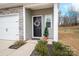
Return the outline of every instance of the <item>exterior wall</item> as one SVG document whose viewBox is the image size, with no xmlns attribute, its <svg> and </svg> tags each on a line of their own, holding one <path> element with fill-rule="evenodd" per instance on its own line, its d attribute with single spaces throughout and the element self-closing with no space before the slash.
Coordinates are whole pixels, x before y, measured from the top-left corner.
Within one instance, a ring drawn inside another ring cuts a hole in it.
<svg viewBox="0 0 79 59">
<path fill-rule="evenodd" d="M 42 33 L 44 33 L 45 25 L 45 15 L 50 15 L 51 13 L 52 17 L 52 27 L 53 25 L 53 13 L 52 12 L 53 8 L 46 8 L 46 9 L 34 10 L 32 10 L 32 16 L 37 15 L 42 15 L 43 17 L 42 23 L 43 21 L 42 26 Z M 53 39 L 53 27 L 51 28 L 49 28 L 49 38 Z"/>
<path fill-rule="evenodd" d="M 0 9 L 0 15 L 5 15 L 14 13 L 18 13 L 19 15 L 19 39 L 23 39 L 23 7 L 21 6 L 16 7 L 10 8 Z"/>
<path fill-rule="evenodd" d="M 27 9 L 26 10 L 26 14 L 25 12 L 26 20 L 25 18 L 26 24 L 26 39 L 31 39 L 32 37 L 32 19 L 31 10 Z"/>
</svg>

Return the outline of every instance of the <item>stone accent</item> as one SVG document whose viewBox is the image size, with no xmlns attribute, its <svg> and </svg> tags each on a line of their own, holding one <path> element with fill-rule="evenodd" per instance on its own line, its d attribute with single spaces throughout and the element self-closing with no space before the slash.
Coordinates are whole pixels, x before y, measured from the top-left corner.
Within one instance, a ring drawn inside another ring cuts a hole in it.
<svg viewBox="0 0 79 59">
<path fill-rule="evenodd" d="M 0 9 L 0 15 L 6 15 L 4 14 L 8 15 L 6 14 L 18 13 L 19 15 L 19 39 L 24 39 L 23 36 L 23 6 L 17 6 L 19 7 L 14 7 L 2 9 Z"/>
</svg>

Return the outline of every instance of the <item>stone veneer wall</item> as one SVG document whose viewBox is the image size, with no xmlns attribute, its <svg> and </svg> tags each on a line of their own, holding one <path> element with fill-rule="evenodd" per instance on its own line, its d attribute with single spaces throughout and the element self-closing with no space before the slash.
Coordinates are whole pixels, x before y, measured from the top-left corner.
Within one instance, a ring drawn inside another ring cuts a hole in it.
<svg viewBox="0 0 79 59">
<path fill-rule="evenodd" d="M 0 15 L 10 14 L 15 13 L 19 13 L 19 39 L 24 39 L 23 36 L 23 7 L 21 6 L 17 6 L 19 7 L 14 7 L 8 8 L 0 9 Z"/>
</svg>

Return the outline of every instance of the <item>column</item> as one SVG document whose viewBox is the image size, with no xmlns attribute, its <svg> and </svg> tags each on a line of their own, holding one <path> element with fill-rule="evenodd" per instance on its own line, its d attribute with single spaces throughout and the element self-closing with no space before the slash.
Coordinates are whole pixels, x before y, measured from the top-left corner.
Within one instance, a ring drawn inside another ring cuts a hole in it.
<svg viewBox="0 0 79 59">
<path fill-rule="evenodd" d="M 53 25 L 53 32 L 54 36 L 53 34 L 53 39 L 56 43 L 58 40 L 58 8 L 57 3 L 53 4 L 54 7 L 53 8 L 53 14 L 54 12 L 53 16 L 54 14 Z"/>
</svg>

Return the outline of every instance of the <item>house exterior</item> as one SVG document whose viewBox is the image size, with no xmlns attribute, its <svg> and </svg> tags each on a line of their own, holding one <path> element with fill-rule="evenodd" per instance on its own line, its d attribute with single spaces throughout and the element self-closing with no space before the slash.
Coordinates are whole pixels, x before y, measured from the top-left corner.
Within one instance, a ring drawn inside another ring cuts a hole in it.
<svg viewBox="0 0 79 59">
<path fill-rule="evenodd" d="M 23 3 L 25 4 L 20 3 L 16 4 L 17 3 L 12 4 L 14 3 L 9 4 L 11 3 L 7 3 L 3 4 L 0 4 L 0 39 L 7 40 L 17 40 L 21 39 L 25 40 L 30 39 L 39 38 L 43 36 L 44 28 L 45 30 L 46 23 L 47 21 L 49 28 L 48 26 L 49 34 L 49 39 L 52 39 L 54 41 L 58 41 L 58 4 L 54 3 L 56 4 L 52 3 Z"/>
</svg>

